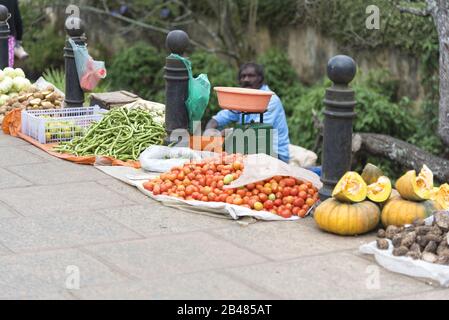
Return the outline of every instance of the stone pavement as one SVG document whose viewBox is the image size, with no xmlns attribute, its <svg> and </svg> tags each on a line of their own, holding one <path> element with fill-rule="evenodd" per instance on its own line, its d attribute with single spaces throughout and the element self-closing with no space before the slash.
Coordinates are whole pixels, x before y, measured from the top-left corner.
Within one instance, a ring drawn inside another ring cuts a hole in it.
<svg viewBox="0 0 449 320">
<path fill-rule="evenodd" d="M 434 284 L 389 272 L 377 266 L 373 259 L 358 253 L 358 245 L 374 240 L 374 235 L 352 238 L 342 238 L 318 231 L 311 218 L 297 222 L 260 222 L 245 226 L 238 222 L 185 212 L 165 207 L 141 194 L 138 190 L 113 179 L 92 167 L 72 164 L 52 157 L 21 140 L 0 134 L 0 299 L 276 299 L 449 299 L 449 291 Z"/>
</svg>

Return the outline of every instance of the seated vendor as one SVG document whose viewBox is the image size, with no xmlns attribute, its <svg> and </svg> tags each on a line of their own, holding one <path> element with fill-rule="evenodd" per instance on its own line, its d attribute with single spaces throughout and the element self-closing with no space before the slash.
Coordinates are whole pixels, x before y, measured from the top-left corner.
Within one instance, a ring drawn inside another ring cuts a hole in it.
<svg viewBox="0 0 449 320">
<path fill-rule="evenodd" d="M 268 110 L 263 114 L 264 123 L 272 125 L 275 131 L 275 138 L 274 140 L 275 152 L 277 144 L 277 152 L 279 159 L 287 163 L 288 163 L 290 158 L 289 153 L 289 133 L 284 109 L 280 99 L 277 95 L 273 95 L 269 103 Z M 267 84 L 264 83 L 264 71 L 263 66 L 253 63 L 248 63 L 241 66 L 238 77 L 241 88 L 256 89 L 267 91 L 271 91 Z M 237 122 L 241 123 L 242 114 L 228 110 L 222 110 L 210 120 L 205 130 L 212 129 L 222 128 L 233 122 Z M 260 122 L 260 116 L 257 114 L 253 114 L 245 116 L 245 123 Z"/>
</svg>

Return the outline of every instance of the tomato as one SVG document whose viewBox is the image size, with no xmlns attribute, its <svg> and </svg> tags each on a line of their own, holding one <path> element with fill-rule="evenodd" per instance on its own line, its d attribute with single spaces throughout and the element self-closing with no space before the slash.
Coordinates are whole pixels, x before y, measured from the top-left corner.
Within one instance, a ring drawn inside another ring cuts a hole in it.
<svg viewBox="0 0 449 320">
<path fill-rule="evenodd" d="M 293 196 L 289 196 L 284 198 L 283 199 L 283 203 L 284 205 L 289 204 L 293 204 L 294 200 L 294 197 Z"/>
<path fill-rule="evenodd" d="M 155 195 L 159 195 L 161 194 L 161 190 L 160 185 L 155 185 L 153 190 L 153 194 Z"/>
<path fill-rule="evenodd" d="M 245 196 L 243 198 L 243 203 L 245 204 L 249 204 L 250 198 L 251 197 Z"/>
<path fill-rule="evenodd" d="M 209 200 L 210 199 L 206 196 L 203 196 L 201 199 L 202 202 L 208 202 Z"/>
<path fill-rule="evenodd" d="M 231 204 L 233 204 L 234 200 L 234 197 L 232 196 L 228 196 L 226 199 L 226 203 Z"/>
<path fill-rule="evenodd" d="M 307 212 L 306 210 L 302 209 L 301 209 L 298 214 L 299 217 L 304 218 L 306 216 Z"/>
<path fill-rule="evenodd" d="M 235 170 L 239 170 L 243 169 L 243 164 L 241 162 L 237 161 L 236 160 L 233 164 L 234 171 Z"/>
<path fill-rule="evenodd" d="M 298 187 L 299 191 L 303 191 L 307 192 L 309 188 L 308 188 L 306 184 L 302 184 Z"/>
<path fill-rule="evenodd" d="M 241 190 L 237 190 L 236 194 L 237 192 L 237 196 L 238 195 L 243 198 L 244 197 L 246 196 L 246 191 L 243 189 L 239 189 Z"/>
<path fill-rule="evenodd" d="M 260 202 L 256 202 L 254 205 L 254 209 L 258 211 L 262 211 L 264 209 L 264 205 Z"/>
<path fill-rule="evenodd" d="M 268 200 L 268 196 L 264 193 L 260 193 L 259 196 L 258 194 L 260 202 L 264 203 Z"/>
<path fill-rule="evenodd" d="M 236 205 L 242 205 L 243 203 L 243 199 L 239 197 L 238 197 L 234 199 L 233 204 Z"/>
<path fill-rule="evenodd" d="M 274 202 L 274 204 L 276 207 L 280 207 L 283 203 L 282 199 L 276 199 Z"/>
<path fill-rule="evenodd" d="M 257 189 L 254 189 L 253 191 L 253 195 L 257 195 L 261 192 Z"/>
<path fill-rule="evenodd" d="M 185 174 L 182 170 L 177 176 L 177 179 L 182 181 L 183 180 L 184 180 L 186 175 Z"/>
<path fill-rule="evenodd" d="M 291 192 L 291 188 L 289 187 L 285 187 L 283 190 L 282 195 L 283 193 L 283 197 L 287 197 L 291 195 L 290 190 Z"/>
<path fill-rule="evenodd" d="M 279 188 L 279 185 L 276 183 L 272 183 L 271 186 L 272 192 L 274 193 L 278 192 Z"/>
<path fill-rule="evenodd" d="M 282 199 L 283 197 L 283 196 L 282 192 L 278 192 L 277 194 L 276 192 L 276 198 L 278 199 Z"/>
<path fill-rule="evenodd" d="M 190 196 L 191 195 L 195 192 L 196 188 L 194 186 L 190 185 L 191 186 L 187 186 L 185 192 L 186 190 L 186 195 Z"/>
<path fill-rule="evenodd" d="M 275 194 L 271 194 L 268 196 L 269 200 L 274 201 L 276 200 L 276 195 Z"/>
<path fill-rule="evenodd" d="M 285 181 L 287 186 L 290 187 L 294 187 L 296 184 L 296 180 L 293 178 L 286 178 Z"/>
<path fill-rule="evenodd" d="M 287 204 L 286 203 L 284 207 L 287 209 L 292 210 L 294 208 L 292 204 L 288 203 Z"/>
<path fill-rule="evenodd" d="M 292 211 L 292 214 L 298 216 L 301 209 L 298 207 L 294 207 Z"/>
<path fill-rule="evenodd" d="M 293 203 L 294 206 L 300 208 L 302 208 L 305 203 L 304 199 L 302 198 L 295 198 L 294 202 Z"/>
<path fill-rule="evenodd" d="M 206 196 L 213 191 L 212 190 L 210 187 L 205 187 L 203 188 L 202 188 L 200 192 L 204 195 Z"/>
<path fill-rule="evenodd" d="M 217 201 L 217 195 L 214 193 L 209 193 L 208 196 L 209 201 L 213 202 Z"/>
<path fill-rule="evenodd" d="M 272 191 L 271 187 L 264 187 L 262 190 L 262 192 L 268 195 L 269 195 L 273 192 Z"/>
<path fill-rule="evenodd" d="M 311 198 L 310 198 L 306 200 L 306 206 L 307 204 L 310 208 L 311 207 L 315 204 L 315 200 Z"/>
<path fill-rule="evenodd" d="M 270 210 L 274 208 L 274 204 L 273 201 L 269 200 L 267 200 L 264 204 L 264 208 L 269 211 Z"/>
<path fill-rule="evenodd" d="M 167 175 L 167 179 L 174 182 L 177 178 L 177 175 L 173 173 Z"/>
<path fill-rule="evenodd" d="M 248 184 L 246 187 L 247 189 L 251 191 L 255 189 L 256 187 L 256 185 L 254 184 Z"/>
<path fill-rule="evenodd" d="M 297 187 L 293 187 L 290 191 L 290 195 L 296 197 L 299 193 L 299 189 Z"/>
<path fill-rule="evenodd" d="M 277 176 L 273 177 L 274 180 L 279 183 L 282 179 L 282 176 Z"/>
<path fill-rule="evenodd" d="M 307 200 L 308 196 L 308 194 L 304 191 L 300 191 L 299 193 L 299 197 L 300 197 L 305 200 Z"/>
<path fill-rule="evenodd" d="M 284 209 L 277 213 L 282 217 L 288 219 L 292 217 L 292 211 L 288 209 Z"/>
<path fill-rule="evenodd" d="M 252 208 L 254 208 L 255 205 L 258 201 L 254 199 L 250 199 L 248 202 L 248 205 Z"/>
<path fill-rule="evenodd" d="M 218 202 L 226 202 L 228 195 L 226 194 L 220 194 L 218 197 Z"/>
<path fill-rule="evenodd" d="M 234 180 L 234 176 L 230 174 L 229 174 L 225 176 L 223 181 L 225 185 L 227 185 L 231 184 Z"/>
<path fill-rule="evenodd" d="M 154 187 L 154 183 L 153 183 L 149 181 L 147 183 L 146 181 L 143 185 L 144 188 L 149 191 L 153 191 Z"/>
<path fill-rule="evenodd" d="M 310 207 L 307 205 L 305 205 L 301 208 L 307 212 L 309 211 Z"/>
</svg>

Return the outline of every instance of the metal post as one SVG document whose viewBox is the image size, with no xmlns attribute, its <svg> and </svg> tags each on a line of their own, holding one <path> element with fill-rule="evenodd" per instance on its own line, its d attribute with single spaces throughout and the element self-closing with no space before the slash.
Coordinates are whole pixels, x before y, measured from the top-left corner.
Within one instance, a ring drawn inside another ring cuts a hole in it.
<svg viewBox="0 0 449 320">
<path fill-rule="evenodd" d="M 173 58 L 167 57 L 166 60 L 165 70 L 166 90 L 166 112 L 165 119 L 167 134 L 167 143 L 175 142 L 170 140 L 170 134 L 177 129 L 183 129 L 188 130 L 189 126 L 189 122 L 188 115 L 185 103 L 188 95 L 188 72 L 183 62 Z M 172 53 L 180 55 L 183 55 L 188 46 L 190 41 L 187 33 L 180 30 L 176 30 L 169 33 L 166 40 L 167 49 Z"/>
<path fill-rule="evenodd" d="M 6 6 L 0 5 L 0 69 L 3 69 L 9 66 L 9 53 L 8 44 L 10 33 L 10 29 L 8 24 L 7 21 L 9 17 L 9 12 Z"/>
<path fill-rule="evenodd" d="M 354 79 L 357 70 L 355 61 L 351 57 L 340 55 L 331 59 L 328 64 L 328 77 L 333 81 L 333 86 L 327 90 L 324 102 L 325 105 L 324 116 L 325 114 L 323 138 L 322 173 L 321 181 L 323 182 L 323 187 L 319 192 L 321 201 L 323 201 L 331 197 L 333 190 L 341 177 L 351 169 L 351 155 L 352 145 L 353 123 L 356 113 L 354 112 L 356 103 L 355 98 L 355 93 L 348 85 Z"/>
<path fill-rule="evenodd" d="M 65 107 L 72 108 L 82 107 L 84 102 L 84 92 L 80 85 L 77 71 L 75 61 L 73 49 L 67 38 L 64 49 L 65 67 Z M 69 17 L 65 23 L 65 29 L 69 37 L 77 44 L 83 45 L 86 41 L 84 24 L 81 19 L 74 17 Z"/>
</svg>

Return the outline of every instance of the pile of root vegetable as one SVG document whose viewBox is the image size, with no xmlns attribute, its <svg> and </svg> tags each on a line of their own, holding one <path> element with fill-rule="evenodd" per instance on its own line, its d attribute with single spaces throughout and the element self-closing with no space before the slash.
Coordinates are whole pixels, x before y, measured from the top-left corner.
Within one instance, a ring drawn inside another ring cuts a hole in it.
<svg viewBox="0 0 449 320">
<path fill-rule="evenodd" d="M 415 221 L 412 225 L 403 227 L 390 226 L 385 230 L 382 229 L 378 232 L 377 247 L 382 250 L 388 250 L 390 246 L 389 239 L 394 247 L 393 252 L 393 256 L 402 256 L 409 257 L 415 260 L 423 260 L 432 263 L 449 266 L 449 246 L 448 242 L 449 222 L 449 213 L 443 211 L 435 213 L 434 217 L 434 221 L 432 225 L 426 225 L 424 220 L 420 219 Z"/>
<path fill-rule="evenodd" d="M 76 138 L 69 142 L 62 143 L 53 149 L 56 152 L 72 154 L 76 156 L 110 156 L 122 161 L 137 160 L 142 152 L 151 145 L 162 145 L 166 134 L 164 125 L 160 121 L 156 121 L 148 111 L 139 109 L 116 108 L 108 112 L 101 121 L 92 125 L 83 137 Z"/>
</svg>

